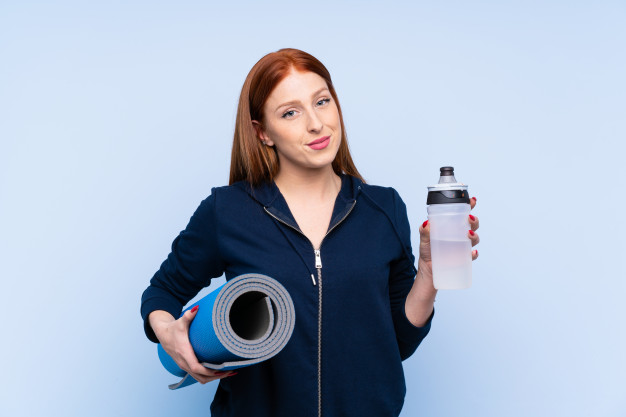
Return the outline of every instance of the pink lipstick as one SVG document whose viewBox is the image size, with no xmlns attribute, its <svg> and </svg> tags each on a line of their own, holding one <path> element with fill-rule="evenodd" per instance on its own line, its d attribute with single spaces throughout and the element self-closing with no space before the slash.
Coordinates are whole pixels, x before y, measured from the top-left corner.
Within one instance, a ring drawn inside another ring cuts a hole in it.
<svg viewBox="0 0 626 417">
<path fill-rule="evenodd" d="M 330 136 L 326 136 L 321 138 L 320 138 L 313 141 L 307 144 L 310 147 L 315 150 L 320 150 L 325 148 L 329 145 L 330 141 Z"/>
</svg>

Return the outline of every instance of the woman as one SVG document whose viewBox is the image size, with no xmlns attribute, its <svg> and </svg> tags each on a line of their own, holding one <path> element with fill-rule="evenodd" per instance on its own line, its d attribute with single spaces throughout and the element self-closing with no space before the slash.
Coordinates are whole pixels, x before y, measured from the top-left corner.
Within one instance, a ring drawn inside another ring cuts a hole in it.
<svg viewBox="0 0 626 417">
<path fill-rule="evenodd" d="M 284 49 L 264 56 L 250 71 L 240 95 L 231 161 L 230 186 L 214 188 L 210 196 L 201 203 L 186 228 L 173 242 L 172 251 L 142 296 L 142 312 L 148 337 L 162 346 L 184 370 L 201 383 L 221 379 L 211 409 L 213 416 L 365 416 L 398 416 L 404 403 L 405 387 L 401 361 L 410 356 L 429 331 L 435 298 L 430 261 L 429 228 L 427 221 L 420 228 L 419 269 L 415 270 L 406 207 L 395 190 L 365 184 L 350 157 L 341 111 L 329 73 L 319 61 L 307 53 L 294 49 Z M 251 272 L 272 276 L 290 292 L 296 311 L 296 324 L 290 341 L 275 358 L 234 372 L 212 371 L 199 364 L 188 341 L 188 328 L 197 311 L 190 310 L 177 320 L 183 306 L 215 277 L 225 274 L 227 279 Z M 478 219 L 471 216 L 468 237 L 474 245 L 478 243 Z"/>
</svg>

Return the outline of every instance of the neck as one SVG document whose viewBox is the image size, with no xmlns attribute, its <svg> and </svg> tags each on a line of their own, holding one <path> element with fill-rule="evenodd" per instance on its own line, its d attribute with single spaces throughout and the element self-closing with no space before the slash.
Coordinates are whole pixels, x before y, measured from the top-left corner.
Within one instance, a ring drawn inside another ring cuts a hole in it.
<svg viewBox="0 0 626 417">
<path fill-rule="evenodd" d="M 296 198 L 303 198 L 309 200 L 314 199 L 325 200 L 329 198 L 334 199 L 338 193 L 341 187 L 341 179 L 333 170 L 331 166 L 326 169 L 301 172 L 292 172 L 280 171 L 276 177 L 275 182 L 283 195 Z"/>
</svg>

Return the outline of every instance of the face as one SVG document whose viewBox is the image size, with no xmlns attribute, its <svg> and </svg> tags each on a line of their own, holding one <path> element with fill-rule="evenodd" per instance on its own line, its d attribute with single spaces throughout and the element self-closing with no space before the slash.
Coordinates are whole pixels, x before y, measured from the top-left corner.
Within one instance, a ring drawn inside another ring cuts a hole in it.
<svg viewBox="0 0 626 417">
<path fill-rule="evenodd" d="M 304 171 L 309 170 L 332 169 L 332 163 L 338 151 L 341 139 L 341 127 L 339 113 L 335 102 L 324 79 L 312 72 L 300 72 L 292 69 L 288 76 L 283 79 L 270 94 L 263 108 L 265 121 L 262 127 L 259 122 L 254 122 L 260 140 L 265 140 L 267 146 L 275 146 L 278 155 L 281 171 L 290 170 Z"/>
</svg>

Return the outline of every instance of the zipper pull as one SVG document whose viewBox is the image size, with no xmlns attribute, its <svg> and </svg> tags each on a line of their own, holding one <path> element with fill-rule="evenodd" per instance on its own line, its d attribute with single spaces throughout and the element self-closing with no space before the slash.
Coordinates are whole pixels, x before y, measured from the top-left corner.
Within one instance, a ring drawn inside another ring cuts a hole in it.
<svg viewBox="0 0 626 417">
<path fill-rule="evenodd" d="M 322 267 L 320 250 L 315 250 L 315 265 L 316 269 L 321 269 Z"/>
<path fill-rule="evenodd" d="M 311 278 L 314 286 L 316 285 L 316 282 L 313 274 L 311 274 Z"/>
</svg>

